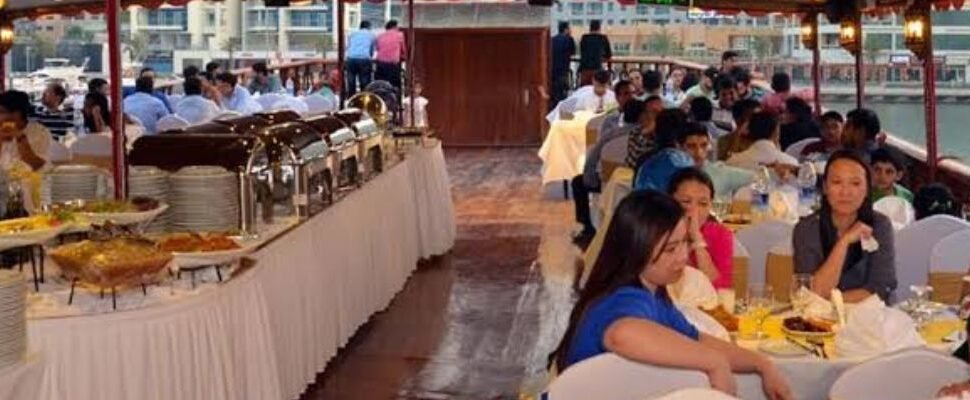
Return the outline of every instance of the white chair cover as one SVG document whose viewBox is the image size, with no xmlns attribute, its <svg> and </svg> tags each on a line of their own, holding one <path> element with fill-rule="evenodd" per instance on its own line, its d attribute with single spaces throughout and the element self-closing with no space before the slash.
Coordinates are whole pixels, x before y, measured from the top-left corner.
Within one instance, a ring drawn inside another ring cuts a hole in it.
<svg viewBox="0 0 970 400">
<path fill-rule="evenodd" d="M 897 231 L 910 225 L 915 221 L 915 212 L 912 206 L 906 199 L 896 196 L 886 196 L 875 202 L 873 206 L 875 210 L 887 216 L 892 222 L 894 227 Z"/>
<path fill-rule="evenodd" d="M 170 130 L 176 130 L 185 128 L 191 125 L 189 122 L 183 118 L 177 115 L 173 114 L 169 114 L 159 119 L 156 124 L 156 132 L 162 132 Z"/>
<path fill-rule="evenodd" d="M 899 301 L 908 299 L 912 295 L 908 289 L 911 285 L 926 285 L 928 278 L 930 260 L 933 248 L 940 240 L 956 232 L 970 230 L 970 223 L 949 215 L 935 215 L 915 222 L 909 226 L 897 232 L 895 236 L 895 257 L 897 281 L 899 290 L 895 290 L 895 300 Z"/>
<path fill-rule="evenodd" d="M 929 270 L 933 272 L 964 273 L 970 269 L 970 230 L 956 232 L 947 236 L 940 240 L 933 246 L 930 257 Z"/>
<path fill-rule="evenodd" d="M 174 94 L 176 95 L 167 95 L 168 103 L 174 106 L 174 105 L 184 98 L 184 96 L 179 94 Z"/>
<path fill-rule="evenodd" d="M 558 109 L 560 119 L 571 119 L 573 114 L 576 112 L 576 108 L 579 101 L 579 97 L 570 97 L 560 102 Z"/>
<path fill-rule="evenodd" d="M 236 111 L 228 110 L 223 110 L 220 114 L 215 117 L 214 120 L 222 120 L 236 118 L 243 116 L 242 114 Z"/>
<path fill-rule="evenodd" d="M 912 400 L 933 399 L 940 388 L 948 384 L 966 381 L 970 376 L 967 365 L 957 358 L 925 349 L 909 349 L 876 358 L 850 368 L 839 377 L 830 390 L 829 395 L 830 400 Z"/>
<path fill-rule="evenodd" d="M 735 257 L 749 258 L 750 256 L 748 251 L 743 244 L 739 241 L 735 239 L 733 242 L 733 248 L 734 248 L 733 252 Z"/>
<path fill-rule="evenodd" d="M 820 138 L 807 138 L 789 145 L 785 152 L 787 154 L 797 159 L 801 159 L 802 153 L 805 148 L 813 143 L 817 142 L 821 140 Z"/>
<path fill-rule="evenodd" d="M 284 97 L 283 95 L 272 93 L 264 94 L 257 97 L 253 96 L 254 100 L 261 106 L 263 110 L 270 110 L 273 105 Z"/>
<path fill-rule="evenodd" d="M 125 127 L 125 134 L 127 141 L 127 148 L 130 150 L 137 139 L 144 135 L 145 131 L 144 127 L 139 124 L 126 124 Z"/>
<path fill-rule="evenodd" d="M 112 156 L 112 140 L 110 132 L 100 134 L 88 134 L 80 136 L 70 144 L 69 150 L 72 156 L 108 157 Z"/>
<path fill-rule="evenodd" d="M 735 236 L 736 240 L 742 244 L 747 251 L 749 260 L 748 283 L 764 283 L 767 255 L 772 248 L 785 241 L 791 242 L 793 226 L 784 222 L 772 220 L 760 222 L 744 228 L 737 232 Z"/>
<path fill-rule="evenodd" d="M 713 389 L 703 388 L 690 388 L 679 390 L 661 397 L 656 397 L 657 400 L 738 400 L 738 398 L 734 397 Z"/>
<path fill-rule="evenodd" d="M 275 102 L 269 109 L 271 111 L 277 111 L 286 110 L 293 111 L 302 115 L 306 114 L 309 110 L 307 104 L 303 101 L 294 97 L 286 96 L 281 99 Z"/>
<path fill-rule="evenodd" d="M 52 140 L 49 147 L 48 152 L 48 161 L 52 163 L 68 163 L 71 159 L 71 153 L 69 149 L 65 144 L 58 141 L 54 141 Z"/>
<path fill-rule="evenodd" d="M 303 100 L 307 107 L 309 114 L 313 115 L 320 114 L 327 112 L 334 111 L 336 107 L 334 101 L 330 98 L 319 95 L 312 95 L 304 97 Z"/>
<path fill-rule="evenodd" d="M 586 400 L 590 399 L 635 400 L 649 399 L 668 394 L 673 391 L 686 388 L 710 388 L 710 383 L 702 372 L 679 369 L 665 368 L 634 362 L 611 353 L 607 353 L 583 361 L 568 368 L 549 385 L 547 392 L 550 400 Z"/>
</svg>

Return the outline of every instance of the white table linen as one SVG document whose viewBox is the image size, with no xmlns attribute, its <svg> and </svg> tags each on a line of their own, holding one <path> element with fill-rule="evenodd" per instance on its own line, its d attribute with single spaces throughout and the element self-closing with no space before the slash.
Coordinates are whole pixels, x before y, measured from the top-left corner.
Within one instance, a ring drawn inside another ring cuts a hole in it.
<svg viewBox="0 0 970 400">
<path fill-rule="evenodd" d="M 542 184 L 558 181 L 569 180 L 578 175 L 582 174 L 585 161 L 586 145 L 586 127 L 589 121 L 597 115 L 586 111 L 580 111 L 575 114 L 573 119 L 567 120 L 557 120 L 551 123 L 549 132 L 544 141 L 538 153 L 543 162 L 542 173 Z"/>
<path fill-rule="evenodd" d="M 9 366 L 0 370 L 0 399 L 12 399 L 25 400 L 38 398 L 38 394 L 40 389 L 44 370 L 44 359 L 39 353 L 32 353 L 27 355 L 23 361 L 17 364 Z"/>
<path fill-rule="evenodd" d="M 186 299 L 134 311 L 28 321 L 30 345 L 44 353 L 46 362 L 40 399 L 238 400 L 296 399 L 344 343 L 375 312 L 383 309 L 403 286 L 419 258 L 448 251 L 454 242 L 455 222 L 441 147 L 416 149 L 404 160 L 334 205 L 252 255 L 257 265 L 216 289 Z"/>
</svg>

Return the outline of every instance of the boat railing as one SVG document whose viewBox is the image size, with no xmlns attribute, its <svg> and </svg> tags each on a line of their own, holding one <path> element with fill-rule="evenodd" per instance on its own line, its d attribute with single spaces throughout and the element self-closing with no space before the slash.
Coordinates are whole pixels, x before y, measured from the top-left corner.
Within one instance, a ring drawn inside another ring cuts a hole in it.
<svg viewBox="0 0 970 400">
<path fill-rule="evenodd" d="M 331 70 L 337 67 L 337 59 L 311 59 L 278 64 L 267 65 L 267 69 L 272 73 L 278 73 L 282 80 L 285 77 L 293 77 L 294 84 L 296 91 L 308 91 L 313 85 L 315 77 L 321 72 Z M 181 91 L 182 81 L 183 80 L 179 79 L 156 85 L 156 89 L 170 94 Z M 245 82 L 250 74 L 251 68 L 247 67 L 234 69 L 229 71 L 240 78 L 240 82 Z"/>
</svg>

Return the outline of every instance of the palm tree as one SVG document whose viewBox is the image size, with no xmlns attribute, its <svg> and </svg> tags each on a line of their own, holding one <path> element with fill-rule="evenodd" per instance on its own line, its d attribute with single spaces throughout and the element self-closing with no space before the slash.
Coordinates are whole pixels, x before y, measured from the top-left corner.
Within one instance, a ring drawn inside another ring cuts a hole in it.
<svg viewBox="0 0 970 400">
<path fill-rule="evenodd" d="M 644 47 L 649 55 L 669 56 L 674 55 L 679 55 L 683 49 L 681 45 L 673 34 L 668 31 L 666 27 L 662 27 L 659 31 L 649 34 L 646 38 Z"/>
<path fill-rule="evenodd" d="M 318 35 L 311 38 L 311 43 L 314 49 L 318 53 L 320 53 L 322 58 L 325 58 L 328 52 L 333 49 L 333 42 L 331 36 L 327 35 Z"/>
<path fill-rule="evenodd" d="M 230 37 L 223 41 L 220 45 L 220 49 L 229 53 L 229 69 L 235 68 L 234 52 L 241 49 L 241 39 L 237 37 Z"/>
<path fill-rule="evenodd" d="M 770 37 L 764 36 L 751 36 L 750 48 L 758 64 L 762 64 L 766 58 L 768 58 L 774 55 L 774 42 Z"/>
<path fill-rule="evenodd" d="M 134 63 L 139 63 L 143 61 L 147 55 L 148 45 L 148 35 L 144 32 L 138 32 L 125 39 L 123 42 L 129 55 L 130 61 Z"/>
</svg>

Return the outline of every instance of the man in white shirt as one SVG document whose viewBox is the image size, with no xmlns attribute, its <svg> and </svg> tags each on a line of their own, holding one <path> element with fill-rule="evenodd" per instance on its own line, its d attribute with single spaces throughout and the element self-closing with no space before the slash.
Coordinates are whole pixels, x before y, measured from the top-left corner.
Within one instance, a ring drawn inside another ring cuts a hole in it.
<svg viewBox="0 0 970 400">
<path fill-rule="evenodd" d="M 219 115 L 220 111 L 219 106 L 212 101 L 202 96 L 203 86 L 201 80 L 197 77 L 186 78 L 183 84 L 185 95 L 175 106 L 175 114 L 183 118 L 191 124 L 197 124 L 210 121 Z"/>
<path fill-rule="evenodd" d="M 231 73 L 224 72 L 216 75 L 216 86 L 218 91 L 222 97 L 221 102 L 222 109 L 239 112 L 240 114 L 247 115 L 263 111 L 262 107 L 253 99 L 250 93 L 246 88 L 239 85 L 237 77 Z"/>
<path fill-rule="evenodd" d="M 586 92 L 578 97 L 576 104 L 575 111 L 589 111 L 597 114 L 609 111 L 617 107 L 618 105 L 615 93 L 610 88 L 610 84 L 611 76 L 609 71 L 601 70 L 594 74 L 593 90 L 590 92 Z"/>
<path fill-rule="evenodd" d="M 755 171 L 763 166 L 775 167 L 776 172 L 785 170 L 777 167 L 787 166 L 791 169 L 797 169 L 799 164 L 797 159 L 780 150 L 779 146 L 780 130 L 780 125 L 777 119 L 772 113 L 761 111 L 753 115 L 748 125 L 748 136 L 753 142 L 747 150 L 733 155 L 728 159 L 727 164 L 736 167 Z M 785 175 L 780 177 L 784 179 Z"/>
</svg>

